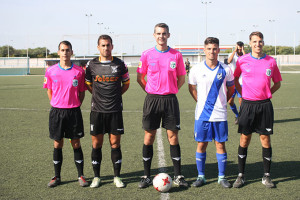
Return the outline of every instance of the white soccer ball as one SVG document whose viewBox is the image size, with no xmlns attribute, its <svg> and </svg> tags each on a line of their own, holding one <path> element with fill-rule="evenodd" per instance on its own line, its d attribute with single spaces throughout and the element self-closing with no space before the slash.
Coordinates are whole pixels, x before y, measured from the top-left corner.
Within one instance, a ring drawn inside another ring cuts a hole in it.
<svg viewBox="0 0 300 200">
<path fill-rule="evenodd" d="M 160 173 L 156 175 L 153 180 L 153 185 L 156 190 L 160 192 L 167 192 L 171 189 L 172 185 L 172 178 L 166 173 Z"/>
</svg>

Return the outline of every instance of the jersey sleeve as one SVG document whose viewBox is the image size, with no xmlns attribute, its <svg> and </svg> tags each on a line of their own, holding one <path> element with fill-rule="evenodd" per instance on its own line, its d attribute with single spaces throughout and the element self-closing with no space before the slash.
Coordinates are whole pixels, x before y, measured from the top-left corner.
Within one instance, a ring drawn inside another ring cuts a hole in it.
<svg viewBox="0 0 300 200">
<path fill-rule="evenodd" d="M 230 67 L 228 66 L 227 65 L 226 76 L 226 86 L 229 87 L 233 86 L 234 84 L 234 78 L 233 73 Z"/>
<path fill-rule="evenodd" d="M 46 72 L 45 73 L 43 87 L 44 88 L 48 89 L 52 89 L 52 83 L 51 79 L 49 75 L 49 70 L 48 69 L 50 68 L 47 68 Z"/>
<path fill-rule="evenodd" d="M 178 55 L 177 61 L 178 61 L 177 73 L 177 76 L 186 75 L 185 64 L 184 66 L 183 58 L 180 52 L 179 51 L 177 55 Z"/>
<path fill-rule="evenodd" d="M 91 85 L 92 83 L 92 78 L 90 65 L 90 61 L 89 61 L 86 66 L 85 78 L 85 82 L 87 85 Z"/>
<path fill-rule="evenodd" d="M 148 66 L 147 61 L 147 57 L 145 53 L 142 53 L 139 63 L 137 70 L 137 73 L 146 74 L 147 74 Z"/>
<path fill-rule="evenodd" d="M 282 81 L 281 73 L 280 73 L 279 69 L 275 60 L 274 61 L 274 69 L 272 79 L 274 83 L 276 83 L 280 81 Z"/>
<path fill-rule="evenodd" d="M 130 83 L 130 79 L 129 75 L 128 68 L 124 62 L 123 64 L 123 68 L 122 83 L 125 84 L 129 84 Z"/>
</svg>

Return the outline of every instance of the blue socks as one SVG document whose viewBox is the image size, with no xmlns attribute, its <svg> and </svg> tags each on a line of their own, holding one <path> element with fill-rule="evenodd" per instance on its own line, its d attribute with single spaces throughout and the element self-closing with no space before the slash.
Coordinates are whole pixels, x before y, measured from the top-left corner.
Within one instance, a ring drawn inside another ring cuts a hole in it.
<svg viewBox="0 0 300 200">
<path fill-rule="evenodd" d="M 235 103 L 232 107 L 231 105 L 230 108 L 234 113 L 237 118 L 238 116 L 238 111 L 236 106 Z"/>
<path fill-rule="evenodd" d="M 207 152 L 203 153 L 196 152 L 196 166 L 197 164 L 198 175 L 204 175 L 205 173 L 205 165 L 206 157 L 206 153 Z"/>
<path fill-rule="evenodd" d="M 219 176 L 225 176 L 225 172 L 227 163 L 227 153 L 221 154 L 216 153 L 216 155 L 218 163 Z"/>
</svg>

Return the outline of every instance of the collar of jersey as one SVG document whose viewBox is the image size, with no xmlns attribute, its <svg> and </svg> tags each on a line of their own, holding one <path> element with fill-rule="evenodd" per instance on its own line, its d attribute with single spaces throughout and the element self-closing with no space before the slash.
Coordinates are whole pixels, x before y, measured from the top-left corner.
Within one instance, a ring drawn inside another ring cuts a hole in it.
<svg viewBox="0 0 300 200">
<path fill-rule="evenodd" d="M 113 57 L 112 55 L 112 59 L 108 61 L 101 61 L 101 57 L 99 55 L 99 62 L 102 63 L 109 63 L 113 61 Z"/>
<path fill-rule="evenodd" d="M 59 61 L 58 66 L 63 70 L 71 70 L 73 67 L 73 62 L 70 68 L 65 69 L 62 67 L 61 66 Z"/>
<path fill-rule="evenodd" d="M 206 63 L 206 61 L 204 61 L 205 66 L 210 70 L 213 71 L 218 67 L 220 63 L 219 64 L 219 60 L 215 68 L 213 69 L 210 68 Z"/>
<path fill-rule="evenodd" d="M 266 55 L 265 53 L 264 56 L 259 58 L 257 58 L 253 56 L 252 57 L 252 53 L 250 53 L 250 56 L 255 59 L 258 60 L 263 59 L 267 56 Z"/>
<path fill-rule="evenodd" d="M 162 51 L 158 50 L 156 46 L 155 47 L 155 48 L 158 52 L 163 53 L 165 53 L 169 51 L 170 49 L 169 45 L 168 48 L 166 51 Z"/>
</svg>

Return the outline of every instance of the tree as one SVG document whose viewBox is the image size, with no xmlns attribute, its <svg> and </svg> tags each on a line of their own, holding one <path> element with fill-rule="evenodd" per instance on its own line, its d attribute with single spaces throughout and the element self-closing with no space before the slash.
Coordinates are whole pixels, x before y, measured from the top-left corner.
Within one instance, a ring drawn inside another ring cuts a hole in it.
<svg viewBox="0 0 300 200">
<path fill-rule="evenodd" d="M 292 47 L 284 46 L 279 46 L 277 50 L 276 51 L 278 55 L 293 55 L 294 53 L 293 48 Z"/>
<path fill-rule="evenodd" d="M 300 54 L 300 45 L 296 46 L 295 50 L 295 54 Z"/>
</svg>

